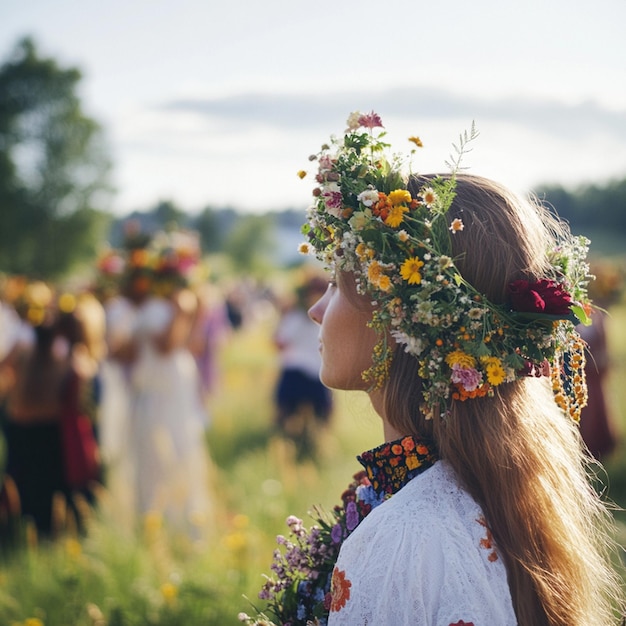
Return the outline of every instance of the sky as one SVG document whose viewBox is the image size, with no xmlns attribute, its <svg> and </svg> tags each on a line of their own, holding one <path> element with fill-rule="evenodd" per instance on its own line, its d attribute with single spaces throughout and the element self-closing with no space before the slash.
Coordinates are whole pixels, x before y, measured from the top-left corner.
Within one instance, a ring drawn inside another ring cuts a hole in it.
<svg viewBox="0 0 626 626">
<path fill-rule="evenodd" d="M 469 172 L 492 177 L 522 195 L 544 184 L 561 184 L 568 188 L 626 177 L 626 0 L 529 0 L 508 3 L 501 0 L 430 0 L 143 0 L 0 0 L 0 62 L 5 60 L 21 36 L 33 36 L 40 55 L 55 58 L 62 67 L 78 67 L 84 73 L 79 90 L 85 111 L 102 125 L 113 163 L 112 181 L 117 191 L 109 208 L 117 215 L 152 208 L 165 199 L 192 213 L 207 207 L 231 207 L 246 212 L 304 208 L 311 202 L 311 180 L 297 178 L 298 169 L 312 170 L 309 159 L 332 134 L 341 134 L 351 111 L 379 112 L 395 151 L 410 151 L 408 136 L 418 135 L 424 144 L 412 166 L 421 173 L 443 171 L 459 135 L 475 123 L 480 135 L 464 162 Z"/>
</svg>

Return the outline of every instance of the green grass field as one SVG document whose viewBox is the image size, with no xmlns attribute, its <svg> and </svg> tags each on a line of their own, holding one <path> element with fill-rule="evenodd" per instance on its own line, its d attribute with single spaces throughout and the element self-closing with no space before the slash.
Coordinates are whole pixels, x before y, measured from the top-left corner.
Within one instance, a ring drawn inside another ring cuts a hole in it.
<svg viewBox="0 0 626 626">
<path fill-rule="evenodd" d="M 292 513 L 306 519 L 312 505 L 332 507 L 359 467 L 354 456 L 382 441 L 379 419 L 372 411 L 364 394 L 336 394 L 336 411 L 330 428 L 321 434 L 319 450 L 315 458 L 299 459 L 295 447 L 274 434 L 272 427 L 272 391 L 277 372 L 277 358 L 270 341 L 273 320 L 269 318 L 232 336 L 222 351 L 220 388 L 210 403 L 212 422 L 207 441 L 212 461 L 212 485 L 215 513 L 207 541 L 196 546 L 169 535 L 156 519 L 149 519 L 136 534 L 126 533 L 113 522 L 115 505 L 104 491 L 84 539 L 69 535 L 50 545 L 40 545 L 26 532 L 22 548 L 3 555 L 0 564 L 0 624 L 15 626 L 133 626 L 145 625 L 226 626 L 238 624 L 238 611 L 250 611 L 249 599 L 255 604 L 263 573 L 269 571 L 276 534 L 286 532 L 285 518 Z M 626 431 L 626 366 L 626 306 L 614 307 L 609 325 L 611 355 L 614 367 L 608 392 L 622 434 Z M 607 464 L 609 495 L 620 506 L 626 506 L 626 464 L 623 442 Z M 626 517 L 617 512 L 621 540 L 626 544 Z"/>
</svg>

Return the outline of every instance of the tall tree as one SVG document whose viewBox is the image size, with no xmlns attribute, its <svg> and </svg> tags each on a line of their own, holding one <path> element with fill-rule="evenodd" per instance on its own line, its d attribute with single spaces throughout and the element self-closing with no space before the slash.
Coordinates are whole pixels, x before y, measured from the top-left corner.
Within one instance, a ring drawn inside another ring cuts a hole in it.
<svg viewBox="0 0 626 626">
<path fill-rule="evenodd" d="M 228 235 L 224 246 L 224 250 L 231 260 L 234 268 L 237 272 L 255 275 L 262 275 L 272 263 L 270 256 L 274 243 L 272 235 L 274 224 L 273 216 L 267 214 L 263 215 L 244 215 L 240 216 L 235 226 Z"/>
<path fill-rule="evenodd" d="M 27 38 L 18 43 L 0 70 L 0 270 L 51 279 L 64 275 L 82 261 L 92 258 L 109 220 L 104 204 L 112 190 L 107 182 L 110 165 L 105 148 L 103 134 L 99 124 L 84 113 L 76 90 L 82 75 L 77 68 L 64 69 L 58 66 L 55 60 L 39 57 L 33 39 Z"/>
</svg>

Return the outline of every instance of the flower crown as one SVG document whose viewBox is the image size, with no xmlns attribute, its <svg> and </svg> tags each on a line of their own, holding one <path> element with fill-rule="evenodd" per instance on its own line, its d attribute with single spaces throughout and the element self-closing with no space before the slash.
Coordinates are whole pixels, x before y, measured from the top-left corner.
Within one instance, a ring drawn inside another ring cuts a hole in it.
<svg viewBox="0 0 626 626">
<path fill-rule="evenodd" d="M 97 263 L 97 280 L 99 291 L 107 293 L 116 292 L 121 284 L 139 275 L 146 283 L 146 289 L 158 295 L 165 295 L 175 287 L 185 285 L 195 279 L 201 259 L 201 249 L 199 235 L 196 231 L 183 230 L 161 231 L 154 234 L 148 234 L 134 228 L 127 236 L 122 250 L 108 249 L 102 254 Z"/>
<path fill-rule="evenodd" d="M 462 135 L 450 163 L 451 176 L 432 179 L 413 197 L 407 188 L 407 179 L 402 175 L 403 157 L 389 155 L 382 121 L 376 113 L 354 113 L 349 116 L 347 130 L 342 138 L 334 137 L 309 159 L 318 163 L 313 206 L 309 208 L 303 231 L 309 241 L 300 245 L 301 253 L 314 253 L 332 271 L 353 272 L 359 293 L 368 295 L 377 305 L 370 324 L 381 336 L 373 352 L 373 366 L 362 374 L 373 389 L 382 386 L 388 375 L 393 351 L 387 339 L 391 337 L 419 361 L 425 415 L 431 418 L 436 411 L 444 414 L 451 401 L 493 395 L 495 387 L 525 376 L 550 374 L 557 404 L 577 421 L 586 402 L 584 371 L 584 344 L 573 327 L 579 322 L 589 324 L 586 287 L 590 277 L 586 260 L 589 240 L 569 235 L 547 254 L 552 267 L 545 277 L 535 282 L 519 280 L 509 284 L 507 304 L 493 304 L 462 277 L 451 254 L 451 237 L 463 237 L 464 221 L 445 217 L 455 197 L 456 178 L 468 144 L 478 135 L 474 127 Z M 412 153 L 423 144 L 418 137 L 411 137 Z"/>
</svg>

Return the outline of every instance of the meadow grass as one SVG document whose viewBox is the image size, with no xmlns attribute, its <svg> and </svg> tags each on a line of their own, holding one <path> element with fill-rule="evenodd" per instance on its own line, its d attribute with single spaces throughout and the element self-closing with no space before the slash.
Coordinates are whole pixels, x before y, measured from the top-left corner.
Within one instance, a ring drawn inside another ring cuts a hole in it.
<svg viewBox="0 0 626 626">
<path fill-rule="evenodd" d="M 130 530 L 120 527 L 115 517 L 116 501 L 104 488 L 99 495 L 97 508 L 90 514 L 87 533 L 81 537 L 70 533 L 49 544 L 41 544 L 25 529 L 20 548 L 2 554 L 0 565 L 0 624 L 14 626 L 201 626 L 226 626 L 239 624 L 238 611 L 250 611 L 271 562 L 277 533 L 286 533 L 285 518 L 292 513 L 306 520 L 313 504 L 330 510 L 359 467 L 355 455 L 382 442 L 382 428 L 363 393 L 335 393 L 335 409 L 330 426 L 320 434 L 320 444 L 315 455 L 299 459 L 296 446 L 278 435 L 273 428 L 273 391 L 278 371 L 278 358 L 270 340 L 275 319 L 267 316 L 231 335 L 220 356 L 220 381 L 209 403 L 211 425 L 206 438 L 211 461 L 211 486 L 215 512 L 201 542 L 190 542 L 170 534 L 157 516 L 147 517 L 139 529 Z M 626 372 L 626 305 L 614 307 L 608 327 L 613 368 L 607 394 L 618 419 L 619 434 L 626 432 L 626 386 L 621 383 Z M 626 507 L 626 463 L 622 436 L 617 452 L 607 461 L 608 497 Z M 620 541 L 626 544 L 626 516 L 616 512 Z"/>
</svg>

